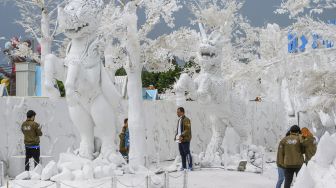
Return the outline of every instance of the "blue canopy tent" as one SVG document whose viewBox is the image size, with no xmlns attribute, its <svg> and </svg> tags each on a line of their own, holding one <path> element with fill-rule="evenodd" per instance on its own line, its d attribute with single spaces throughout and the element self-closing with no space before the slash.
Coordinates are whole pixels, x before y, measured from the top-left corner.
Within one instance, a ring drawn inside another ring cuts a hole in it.
<svg viewBox="0 0 336 188">
<path fill-rule="evenodd" d="M 145 88 L 143 88 L 143 99 L 146 100 L 157 100 L 158 98 L 158 91 L 157 89 L 153 90 L 149 90 Z"/>
</svg>

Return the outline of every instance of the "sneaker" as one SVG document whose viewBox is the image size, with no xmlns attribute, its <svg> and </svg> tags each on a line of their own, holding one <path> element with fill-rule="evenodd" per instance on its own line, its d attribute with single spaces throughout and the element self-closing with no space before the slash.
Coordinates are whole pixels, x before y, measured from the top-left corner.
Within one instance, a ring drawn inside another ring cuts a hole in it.
<svg viewBox="0 0 336 188">
<path fill-rule="evenodd" d="M 181 167 L 179 170 L 180 171 L 184 171 L 185 169 Z"/>
<path fill-rule="evenodd" d="M 188 172 L 193 171 L 193 168 L 187 168 L 186 171 Z"/>
</svg>

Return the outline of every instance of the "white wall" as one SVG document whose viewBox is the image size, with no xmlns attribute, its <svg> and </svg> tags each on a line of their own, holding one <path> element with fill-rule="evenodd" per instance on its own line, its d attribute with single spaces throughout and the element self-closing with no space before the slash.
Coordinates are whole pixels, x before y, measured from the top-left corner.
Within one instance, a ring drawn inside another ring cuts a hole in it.
<svg viewBox="0 0 336 188">
<path fill-rule="evenodd" d="M 36 121 L 42 125 L 44 134 L 41 139 L 41 153 L 44 155 L 52 155 L 56 161 L 60 152 L 64 152 L 69 148 L 77 148 L 79 143 L 77 130 L 73 125 L 69 117 L 65 99 L 30 98 L 10 97 L 4 97 L 0 99 L 0 106 L 2 110 L 0 114 L 0 160 L 7 160 L 13 155 L 24 154 L 23 136 L 20 130 L 21 123 L 25 120 L 27 111 L 31 109 L 37 112 Z M 185 106 L 187 116 L 191 119 L 193 136 L 191 147 L 193 152 L 198 153 L 205 150 L 211 136 L 211 130 L 207 118 L 207 112 L 225 111 L 240 107 L 242 109 L 237 111 L 246 112 L 232 117 L 231 121 L 233 128 L 237 123 L 240 129 L 246 128 L 247 134 L 251 135 L 253 144 L 263 145 L 269 148 L 275 148 L 279 139 L 283 134 L 285 127 L 287 127 L 285 115 L 280 104 L 269 103 L 265 102 L 258 103 L 254 102 L 242 102 L 237 107 L 238 102 L 231 102 L 227 105 L 220 105 L 213 107 L 215 109 L 208 110 L 195 102 L 188 102 Z M 161 160 L 173 159 L 178 153 L 177 144 L 173 141 L 177 123 L 176 108 L 175 103 L 170 101 L 146 101 L 145 106 L 146 122 L 148 126 L 148 137 L 149 151 L 153 160 L 159 151 Z M 119 122 L 120 130 L 122 126 L 122 120 L 125 114 L 120 114 Z M 242 118 L 247 121 L 237 121 Z"/>
</svg>

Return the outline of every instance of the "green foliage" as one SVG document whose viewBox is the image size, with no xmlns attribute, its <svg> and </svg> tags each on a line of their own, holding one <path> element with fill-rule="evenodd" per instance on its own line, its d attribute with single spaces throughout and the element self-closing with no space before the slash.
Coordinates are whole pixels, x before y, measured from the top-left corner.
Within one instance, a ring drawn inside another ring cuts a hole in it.
<svg viewBox="0 0 336 188">
<path fill-rule="evenodd" d="M 182 70 L 186 70 L 190 68 L 192 68 L 196 69 L 196 72 L 199 73 L 200 69 L 198 65 L 192 60 L 188 62 L 187 62 L 183 68 L 180 68 L 178 64 L 176 62 L 175 64 L 175 68 L 166 72 L 150 72 L 146 70 L 143 70 L 142 75 L 142 83 L 143 87 L 148 87 L 152 85 L 161 93 L 165 92 L 165 90 L 170 89 L 172 89 L 173 85 L 179 77 L 182 71 Z M 126 70 L 123 68 L 119 68 L 116 72 L 115 76 L 126 76 L 127 74 Z"/>
<path fill-rule="evenodd" d="M 187 62 L 186 63 L 184 66 L 185 71 L 187 69 L 189 69 L 194 68 L 196 73 L 199 73 L 201 70 L 200 66 L 196 63 L 194 59 L 191 60 Z"/>
<path fill-rule="evenodd" d="M 161 72 L 157 73 L 145 71 L 142 72 L 142 81 L 143 87 L 148 87 L 151 85 L 153 85 L 159 92 L 160 93 L 164 92 L 167 89 L 171 89 L 176 80 L 179 76 L 181 73 L 181 67 L 180 69 L 178 65 L 175 65 L 175 69 L 174 70 L 170 70 L 166 72 Z"/>
<path fill-rule="evenodd" d="M 62 81 L 56 80 L 57 86 L 60 92 L 61 97 L 65 97 L 66 96 L 65 89 L 64 85 Z"/>
<path fill-rule="evenodd" d="M 116 71 L 115 76 L 126 76 L 127 75 L 126 71 L 123 67 L 121 68 Z"/>
</svg>

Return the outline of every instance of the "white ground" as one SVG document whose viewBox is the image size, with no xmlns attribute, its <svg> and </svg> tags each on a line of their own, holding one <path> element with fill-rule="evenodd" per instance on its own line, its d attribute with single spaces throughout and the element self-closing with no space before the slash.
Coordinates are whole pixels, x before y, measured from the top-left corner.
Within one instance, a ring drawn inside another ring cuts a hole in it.
<svg viewBox="0 0 336 188">
<path fill-rule="evenodd" d="M 267 188 L 272 187 L 276 184 L 272 180 L 259 174 L 250 173 L 246 173 L 218 170 L 202 170 L 200 171 L 195 171 L 190 173 L 190 179 L 188 187 L 193 188 L 226 188 L 224 187 L 231 188 Z M 183 187 L 181 186 L 172 186 L 175 184 L 171 184 L 171 187 Z"/>
<path fill-rule="evenodd" d="M 197 171 L 193 171 L 188 174 L 188 188 L 248 188 L 267 188 L 275 186 L 275 180 L 270 178 L 263 175 L 245 172 L 243 174 L 242 172 L 226 171 L 218 169 L 204 169 Z M 62 184 L 61 188 L 70 188 L 74 187 L 83 188 L 111 188 L 111 181 L 108 177 L 104 179 L 97 180 L 78 182 L 70 182 L 64 181 L 64 184 Z M 133 186 L 137 188 L 145 187 L 145 178 L 140 176 L 128 175 L 118 176 L 118 180 L 119 182 L 117 186 L 119 188 L 126 188 L 125 185 L 129 186 Z M 10 181 L 9 187 L 14 188 L 42 188 L 40 187 L 56 188 L 56 184 L 50 185 L 54 182 L 32 181 L 18 181 Z M 183 177 L 181 172 L 177 172 L 169 174 L 177 178 L 170 177 L 169 182 L 171 188 L 183 188 Z"/>
</svg>

